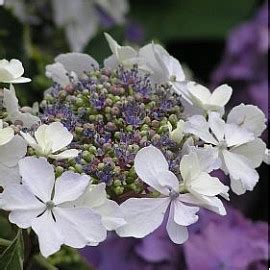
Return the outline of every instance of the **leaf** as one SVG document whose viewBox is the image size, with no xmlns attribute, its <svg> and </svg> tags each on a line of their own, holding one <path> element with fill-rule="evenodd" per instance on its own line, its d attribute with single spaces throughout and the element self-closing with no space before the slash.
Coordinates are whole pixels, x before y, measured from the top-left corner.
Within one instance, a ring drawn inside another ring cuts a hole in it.
<svg viewBox="0 0 270 270">
<path fill-rule="evenodd" d="M 0 238 L 0 246 L 8 247 L 11 243 L 10 241 L 2 238 Z"/>
<path fill-rule="evenodd" d="M 23 231 L 19 230 L 16 237 L 15 238 L 12 242 L 9 247 L 7 247 L 5 251 L 0 255 L 0 269 L 3 270 L 23 270 L 24 245 L 23 242 L 22 232 Z"/>
</svg>

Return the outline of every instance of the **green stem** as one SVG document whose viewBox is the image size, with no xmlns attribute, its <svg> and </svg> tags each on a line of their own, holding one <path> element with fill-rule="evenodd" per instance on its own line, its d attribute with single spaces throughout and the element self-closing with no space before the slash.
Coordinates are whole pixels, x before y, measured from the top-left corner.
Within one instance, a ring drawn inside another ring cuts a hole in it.
<svg viewBox="0 0 270 270">
<path fill-rule="evenodd" d="M 57 270 L 59 269 L 49 263 L 40 253 L 38 256 L 37 254 L 34 258 L 37 264 L 43 267 L 47 270 Z"/>
</svg>

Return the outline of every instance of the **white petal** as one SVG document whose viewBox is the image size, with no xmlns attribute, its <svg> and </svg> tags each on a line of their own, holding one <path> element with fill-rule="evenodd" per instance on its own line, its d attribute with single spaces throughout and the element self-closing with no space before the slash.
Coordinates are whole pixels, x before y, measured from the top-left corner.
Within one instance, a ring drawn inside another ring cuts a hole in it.
<svg viewBox="0 0 270 270">
<path fill-rule="evenodd" d="M 104 59 L 104 66 L 108 68 L 113 69 L 116 67 L 117 67 L 118 63 L 118 61 L 115 55 L 112 55 L 108 57 L 109 58 Z"/>
<path fill-rule="evenodd" d="M 55 194 L 53 200 L 56 205 L 66 202 L 74 201 L 75 200 L 79 198 L 85 191 L 89 183 L 90 177 L 85 175 L 81 175 L 73 172 L 67 171 L 62 174 L 56 181 L 55 186 Z"/>
<path fill-rule="evenodd" d="M 4 93 L 3 104 L 7 111 L 8 115 L 8 116 L 12 115 L 18 111 L 19 110 L 18 101 L 17 97 L 16 96 L 15 90 L 13 86 L 12 87 L 11 85 L 10 90 L 6 89 L 4 89 Z"/>
<path fill-rule="evenodd" d="M 59 224 L 54 221 L 52 214 L 50 211 L 44 211 L 46 212 L 42 215 L 36 218 L 32 223 L 32 227 L 34 231 L 37 235 L 38 237 L 40 250 L 41 254 L 45 257 L 47 257 L 55 253 L 59 250 L 60 250 L 62 244 L 64 244 L 64 238 L 62 234 L 62 229 L 59 225 Z"/>
<path fill-rule="evenodd" d="M 0 147 L 11 141 L 14 136 L 14 131 L 11 127 L 7 127 L 5 128 L 0 128 Z"/>
<path fill-rule="evenodd" d="M 164 156 L 160 150 L 153 146 L 147 146 L 149 147 L 142 148 L 137 154 L 134 161 L 135 165 L 135 170 L 140 179 L 158 191 L 165 194 L 165 196 L 168 192 L 167 188 L 163 187 L 161 183 L 159 182 L 160 174 L 161 172 L 165 172 L 169 171 L 169 166 Z"/>
<path fill-rule="evenodd" d="M 172 207 L 172 204 L 171 206 L 166 228 L 169 236 L 172 241 L 177 244 L 181 244 L 185 242 L 188 238 L 188 231 L 186 227 L 178 224 L 174 221 L 174 215 L 175 217 L 173 205 Z"/>
<path fill-rule="evenodd" d="M 217 105 L 221 107 L 223 107 L 227 104 L 231 97 L 232 93 L 232 88 L 226 84 L 223 84 L 215 89 L 211 96 L 209 100 L 209 103 L 213 105 Z"/>
<path fill-rule="evenodd" d="M 55 122 L 47 126 L 46 133 L 46 135 L 49 140 L 52 144 L 52 152 L 55 153 L 55 152 L 60 150 L 67 146 L 71 143 L 73 139 L 73 135 L 64 127 L 62 123 L 58 122 Z"/>
<path fill-rule="evenodd" d="M 210 134 L 209 129 L 209 125 L 204 117 L 200 115 L 197 115 L 190 117 L 186 123 L 185 121 L 185 125 L 184 129 L 185 133 L 189 133 L 194 135 L 198 137 L 205 142 L 210 143 L 216 145 L 218 144 L 217 140 Z"/>
<path fill-rule="evenodd" d="M 255 139 L 255 140 L 239 146 L 230 150 L 231 153 L 235 153 L 241 155 L 245 157 L 249 160 L 249 165 L 250 163 L 251 167 L 256 168 L 260 166 L 263 160 L 266 148 L 266 144 L 260 139 Z"/>
<path fill-rule="evenodd" d="M 196 103 L 199 107 L 203 107 L 204 105 L 205 104 L 209 102 L 211 96 L 211 92 L 205 87 L 202 85 L 192 82 L 191 82 L 187 84 L 188 91 L 190 94 L 194 103 Z"/>
<path fill-rule="evenodd" d="M 126 224 L 126 222 L 124 218 L 124 214 L 123 214 L 119 205 L 115 202 L 107 199 L 104 204 L 95 208 L 94 207 L 94 211 L 98 213 L 101 216 L 103 225 L 104 225 L 107 230 L 114 230 Z"/>
<path fill-rule="evenodd" d="M 19 163 L 20 174 L 21 174 L 23 183 L 31 192 L 45 203 L 51 200 L 51 197 L 55 181 L 54 167 L 48 163 L 46 159 L 44 158 L 27 157 L 20 160 Z"/>
<path fill-rule="evenodd" d="M 170 138 L 174 141 L 179 144 L 181 143 L 184 136 L 184 123 L 186 123 L 182 120 L 179 120 L 177 124 L 177 125 L 176 129 L 172 130 L 172 126 L 171 126 L 170 122 L 168 122 L 168 126 L 170 135 Z"/>
<path fill-rule="evenodd" d="M 149 68 L 151 71 L 151 79 L 153 83 L 154 84 L 158 84 L 165 83 L 169 81 L 169 74 L 163 62 L 159 63 L 157 59 L 158 52 L 165 51 L 161 46 L 157 44 L 149 43 L 140 49 L 139 54 L 140 57 L 144 59 L 146 64 Z"/>
<path fill-rule="evenodd" d="M 265 121 L 266 123 L 266 119 L 264 113 L 257 107 L 253 105 L 249 105 L 241 104 L 232 109 L 230 113 L 228 115 L 227 122 L 236 124 L 254 133 L 255 136 L 260 136 L 263 131 L 265 130 L 266 126 Z"/>
<path fill-rule="evenodd" d="M 186 203 L 196 205 L 205 208 L 218 214 L 224 216 L 222 215 L 226 215 L 226 210 L 222 202 L 219 198 L 215 197 L 199 196 L 199 197 L 189 193 L 185 193 L 187 194 L 181 194 L 180 197 L 181 201 L 185 202 Z"/>
<path fill-rule="evenodd" d="M 25 83 L 31 82 L 31 79 L 29 78 L 23 77 L 19 77 L 21 78 L 17 78 L 12 80 L 2 81 L 5 83 L 10 83 L 14 84 Z"/>
<path fill-rule="evenodd" d="M 53 63 L 55 64 L 47 65 L 46 68 L 46 76 L 51 79 L 55 82 L 59 84 L 63 87 L 64 87 L 70 84 L 70 80 L 68 76 L 67 75 L 68 72 L 67 71 L 61 63 Z"/>
<path fill-rule="evenodd" d="M 224 159 L 225 164 L 228 171 L 230 175 L 231 181 L 231 185 L 232 189 L 235 193 L 239 195 L 244 193 L 247 190 L 251 191 L 252 190 L 253 190 L 255 186 L 259 179 L 259 176 L 257 172 L 253 168 L 248 165 L 248 160 L 243 156 L 233 153 L 228 152 L 230 151 L 224 150 L 222 152 Z"/>
<path fill-rule="evenodd" d="M 165 213 L 170 203 L 170 198 L 131 198 L 126 201 L 120 206 L 126 220 L 127 224 L 117 229 L 116 230 L 117 234 L 122 237 L 128 237 L 130 236 L 138 238 L 142 238 L 149 234 L 158 228 L 161 224 L 164 218 Z"/>
<path fill-rule="evenodd" d="M 187 81 L 177 81 L 173 82 L 174 81 L 170 82 L 172 86 L 174 91 L 184 99 L 188 104 L 192 105 L 192 98 L 189 92 L 188 93 L 187 85 Z"/>
<path fill-rule="evenodd" d="M 50 151 L 52 146 L 51 138 L 46 135 L 48 135 L 47 133 L 48 125 L 44 124 L 40 126 L 39 126 L 37 130 L 35 132 L 35 138 L 38 144 L 39 145 L 35 147 L 39 147 L 42 151 Z M 28 139 L 30 143 L 30 139 L 28 137 Z"/>
<path fill-rule="evenodd" d="M 100 216 L 95 213 L 89 209 L 77 208 L 67 208 L 57 207 L 53 210 L 58 225 L 61 229 L 64 237 L 64 243 L 74 248 L 82 248 L 91 242 L 99 243 L 105 240 L 107 235 L 106 229 L 102 224 Z"/>
<path fill-rule="evenodd" d="M 77 201 L 76 199 L 76 205 L 85 207 L 94 208 L 101 206 L 106 202 L 107 197 L 106 188 L 106 184 L 104 183 L 100 183 L 96 185 L 89 185 L 85 192 L 82 195 Z"/>
<path fill-rule="evenodd" d="M 225 121 L 221 118 L 219 113 L 215 112 L 211 112 L 210 114 L 209 112 L 209 117 L 208 121 L 209 125 L 217 140 L 220 141 L 224 140 L 225 130 Z"/>
<path fill-rule="evenodd" d="M 192 179 L 201 173 L 201 169 L 198 158 L 197 157 L 195 153 L 192 152 L 187 155 L 184 155 L 181 160 L 180 165 L 180 169 L 181 175 L 185 183 L 189 183 L 191 180 Z"/>
<path fill-rule="evenodd" d="M 18 100 L 16 96 L 15 90 L 13 86 L 14 85 L 10 85 L 10 90 L 6 89 L 4 89 L 4 97 L 3 102 L 5 107 L 8 114 L 8 115 L 7 119 L 11 121 L 13 123 L 18 120 L 22 122 L 24 127 L 28 128 L 32 128 L 32 126 L 36 124 L 37 126 L 40 122 L 40 119 L 37 117 L 28 113 L 22 113 L 19 111 L 19 107 Z"/>
<path fill-rule="evenodd" d="M 27 151 L 27 145 L 24 139 L 19 136 L 20 135 L 15 135 L 15 137 L 8 143 L 2 146 L 0 146 L 0 163 L 8 167 L 13 167 L 17 165 L 19 160 L 25 156 Z"/>
<path fill-rule="evenodd" d="M 179 185 L 180 185 L 179 181 L 177 177 L 173 172 L 169 171 L 163 171 L 165 172 L 160 172 L 159 177 L 159 182 L 162 186 L 167 187 L 171 190 L 172 189 L 177 192 L 179 191 Z"/>
<path fill-rule="evenodd" d="M 99 65 L 95 59 L 90 56 L 86 54 L 79 53 L 73 52 L 74 53 L 59 54 L 55 59 L 55 61 L 61 63 L 67 71 L 71 72 L 71 71 L 75 72 L 78 76 L 83 76 L 85 72 L 89 72 L 96 68 L 99 68 Z"/>
<path fill-rule="evenodd" d="M 19 184 L 21 179 L 19 172 L 19 168 L 18 166 L 10 167 L 5 166 L 7 165 L 2 165 L 0 162 L 0 186 L 2 186 L 4 188 L 8 185 L 12 183 L 16 183 Z"/>
<path fill-rule="evenodd" d="M 208 173 L 202 172 L 196 178 L 192 180 L 189 187 L 191 194 L 193 190 L 194 191 L 199 194 L 207 196 L 214 196 L 218 195 L 222 193 L 227 193 L 229 189 L 229 188 L 219 181 L 219 179 L 215 177 L 211 177 Z"/>
<path fill-rule="evenodd" d="M 183 71 L 182 67 L 179 61 L 170 55 L 169 54 L 162 46 L 153 44 L 153 48 L 156 59 L 158 64 L 159 64 L 160 68 L 164 70 L 165 68 L 167 71 L 168 80 L 169 78 L 173 76 L 173 78 L 174 76 L 176 81 L 184 81 L 185 79 L 185 75 Z"/>
<path fill-rule="evenodd" d="M 217 147 L 213 147 L 210 145 L 202 148 L 191 146 L 190 145 L 188 149 L 190 153 L 191 152 L 195 153 L 197 159 L 199 164 L 200 170 L 200 171 L 209 173 L 220 168 L 221 166 L 221 161 L 218 156 L 219 154 L 218 149 Z"/>
<path fill-rule="evenodd" d="M 184 204 L 180 201 L 180 197 L 174 201 L 173 200 L 171 210 L 173 206 L 174 212 L 174 220 L 178 225 L 187 226 L 192 224 L 198 221 L 198 217 L 196 214 L 199 210 L 199 208 L 198 207 L 190 206 Z"/>
<path fill-rule="evenodd" d="M 254 134 L 246 129 L 238 126 L 234 124 L 226 124 L 225 129 L 225 137 L 228 147 L 239 145 L 249 142 L 255 139 Z"/>
<path fill-rule="evenodd" d="M 20 134 L 32 148 L 36 149 L 40 149 L 39 146 L 34 138 L 28 133 L 20 132 Z"/>
<path fill-rule="evenodd" d="M 264 162 L 268 165 L 270 165 L 270 153 L 269 149 L 266 149 L 265 152 L 263 159 Z"/>
<path fill-rule="evenodd" d="M 26 228 L 30 227 L 33 220 L 35 218 L 45 210 L 45 205 L 38 201 L 36 197 L 26 188 L 19 184 L 10 184 L 6 186 L 6 187 L 2 195 L 1 208 L 7 211 L 11 211 L 9 218 L 10 222 L 15 224 L 21 228 Z"/>
<path fill-rule="evenodd" d="M 49 157 L 56 160 L 70 159 L 75 158 L 79 155 L 80 152 L 78 150 L 74 149 L 68 149 L 70 150 L 65 150 L 65 151 L 55 155 L 50 155 Z"/>
</svg>

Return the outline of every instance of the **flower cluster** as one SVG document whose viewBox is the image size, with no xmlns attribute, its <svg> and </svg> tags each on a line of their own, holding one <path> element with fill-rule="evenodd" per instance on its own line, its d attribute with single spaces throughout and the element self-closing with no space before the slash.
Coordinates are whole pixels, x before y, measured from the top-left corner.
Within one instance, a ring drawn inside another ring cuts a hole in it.
<svg viewBox="0 0 270 270">
<path fill-rule="evenodd" d="M 259 137 L 266 127 L 264 115 L 260 109 L 251 105 L 240 104 L 225 115 L 225 107 L 232 94 L 232 88 L 227 85 L 221 85 L 212 92 L 205 87 L 187 79 L 180 63 L 158 44 L 151 43 L 138 50 L 125 46 L 120 46 L 109 34 L 105 35 L 113 54 L 101 66 L 90 56 L 78 53 L 60 54 L 53 64 L 47 66 L 45 74 L 55 82 L 45 93 L 39 109 L 34 108 L 20 108 L 12 83 L 28 81 L 22 77 L 23 70 L 17 61 L 2 60 L 0 67 L 0 81 L 11 84 L 9 89 L 2 89 L 0 93 L 1 102 L 0 143 L 0 184 L 4 190 L 0 196 L 0 208 L 9 212 L 9 221 L 21 228 L 31 228 L 37 234 L 42 255 L 48 256 L 58 251 L 63 244 L 76 248 L 95 246 L 106 239 L 107 231 L 115 231 L 119 236 L 143 238 L 165 223 L 170 240 L 180 245 L 188 239 L 188 226 L 199 221 L 198 210 L 203 207 L 220 215 L 227 215 L 221 198 L 229 200 L 229 189 L 239 195 L 252 190 L 260 178 L 255 169 L 268 157 L 266 145 Z M 229 188 L 211 173 L 219 168 L 232 179 Z"/>
</svg>

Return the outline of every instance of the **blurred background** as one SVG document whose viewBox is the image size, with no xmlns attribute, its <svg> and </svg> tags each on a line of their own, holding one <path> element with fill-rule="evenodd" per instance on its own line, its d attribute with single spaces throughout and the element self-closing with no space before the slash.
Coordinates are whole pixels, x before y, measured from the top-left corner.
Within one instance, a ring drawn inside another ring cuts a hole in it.
<svg viewBox="0 0 270 270">
<path fill-rule="evenodd" d="M 184 65 L 187 72 L 196 80 L 212 88 L 226 81 L 235 89 L 230 107 L 240 103 L 251 103 L 260 107 L 268 117 L 268 53 L 269 47 L 268 2 L 257 0 L 229 0 L 225 1 L 207 0 L 90 0 L 6 0 L 0 8 L 0 59 L 18 58 L 23 62 L 25 69 L 25 76 L 32 78 L 32 83 L 16 86 L 22 105 L 29 105 L 42 99 L 43 93 L 52 83 L 45 77 L 45 66 L 54 61 L 54 57 L 61 53 L 72 51 L 78 51 L 90 54 L 102 64 L 104 58 L 111 54 L 103 35 L 104 31 L 108 32 L 121 44 L 140 46 L 152 40 L 161 44 Z M 99 248 L 83 250 L 82 253 L 90 265 L 102 270 L 119 269 L 135 270 L 140 269 L 152 270 L 183 269 L 199 269 L 196 260 L 207 265 L 205 269 L 267 269 L 265 255 L 268 251 L 267 236 L 269 227 L 261 221 L 268 221 L 268 168 L 263 164 L 259 170 L 261 179 L 254 191 L 237 198 L 232 197 L 232 204 L 236 210 L 230 209 L 226 228 L 220 224 L 226 221 L 214 217 L 207 212 L 200 223 L 201 228 L 194 228 L 190 243 L 180 248 L 169 243 L 161 230 L 145 241 L 129 240 L 119 240 L 113 236 Z M 77 262 L 78 258 L 71 250 L 66 249 L 50 260 L 61 269 L 80 269 L 78 265 L 73 268 L 66 261 Z M 237 261 L 239 268 L 226 267 L 226 260 L 234 261 L 227 251 L 238 253 Z M 213 248 L 221 249 L 220 254 L 212 255 L 221 260 L 212 265 L 208 264 Z M 0 234 L 8 234 L 3 227 L 0 219 Z M 202 236 L 197 233 L 203 228 L 209 233 Z M 224 228 L 224 238 L 215 227 Z M 196 251 L 199 253 L 194 259 L 191 254 Z M 212 247 L 207 247 L 206 240 L 212 243 Z M 89 269 L 89 265 L 84 264 L 85 269 Z M 266 132 L 263 139 L 267 140 Z M 254 240 L 255 245 L 250 244 Z"/>
</svg>

